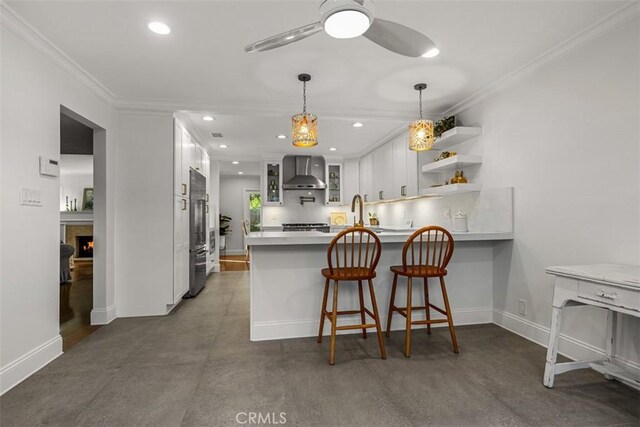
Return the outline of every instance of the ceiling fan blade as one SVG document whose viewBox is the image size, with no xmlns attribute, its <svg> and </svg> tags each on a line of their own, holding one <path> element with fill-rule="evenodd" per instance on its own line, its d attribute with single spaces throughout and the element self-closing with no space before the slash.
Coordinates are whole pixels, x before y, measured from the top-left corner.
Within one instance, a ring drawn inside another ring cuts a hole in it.
<svg viewBox="0 0 640 427">
<path fill-rule="evenodd" d="M 415 57 L 421 56 L 436 47 L 435 43 L 425 35 L 415 30 L 403 25 L 390 21 L 375 18 L 369 29 L 362 35 L 377 44 L 391 51 L 404 56 Z"/>
<path fill-rule="evenodd" d="M 246 46 L 244 50 L 248 53 L 259 51 L 264 51 L 284 46 L 291 43 L 301 40 L 323 30 L 321 22 L 316 22 L 273 36 Z"/>
</svg>

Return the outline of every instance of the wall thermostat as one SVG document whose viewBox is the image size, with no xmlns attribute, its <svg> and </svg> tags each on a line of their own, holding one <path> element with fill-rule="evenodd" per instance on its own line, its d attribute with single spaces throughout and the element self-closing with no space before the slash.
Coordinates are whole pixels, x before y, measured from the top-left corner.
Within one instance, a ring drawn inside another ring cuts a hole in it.
<svg viewBox="0 0 640 427">
<path fill-rule="evenodd" d="M 59 161 L 57 160 L 47 158 L 41 155 L 39 159 L 40 161 L 39 167 L 40 175 L 58 177 L 60 173 L 59 170 Z"/>
</svg>

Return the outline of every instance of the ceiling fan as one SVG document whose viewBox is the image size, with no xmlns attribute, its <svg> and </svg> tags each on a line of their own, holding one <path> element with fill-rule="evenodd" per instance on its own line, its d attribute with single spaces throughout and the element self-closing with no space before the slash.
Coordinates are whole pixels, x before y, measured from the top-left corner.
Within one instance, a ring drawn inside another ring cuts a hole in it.
<svg viewBox="0 0 640 427">
<path fill-rule="evenodd" d="M 419 32 L 404 25 L 374 17 L 374 8 L 372 0 L 324 0 L 320 6 L 320 21 L 299 27 L 254 43 L 245 47 L 246 52 L 264 51 L 280 47 L 306 38 L 323 30 L 333 38 L 353 38 L 361 35 L 384 48 L 401 55 L 412 57 L 420 56 L 430 58 L 439 54 L 439 50 L 431 39 Z"/>
</svg>

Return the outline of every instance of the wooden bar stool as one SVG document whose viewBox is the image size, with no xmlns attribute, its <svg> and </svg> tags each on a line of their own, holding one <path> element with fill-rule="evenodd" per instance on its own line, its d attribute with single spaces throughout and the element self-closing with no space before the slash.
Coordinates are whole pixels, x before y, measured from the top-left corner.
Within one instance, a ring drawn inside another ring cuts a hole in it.
<svg viewBox="0 0 640 427">
<path fill-rule="evenodd" d="M 363 338 L 367 337 L 367 328 L 376 328 L 382 359 L 386 359 L 386 355 L 372 279 L 376 277 L 376 267 L 380 258 L 381 246 L 379 238 L 370 230 L 360 227 L 353 227 L 344 230 L 336 235 L 330 244 L 327 252 L 328 268 L 321 270 L 325 283 L 317 343 L 321 343 L 325 318 L 331 322 L 331 335 L 329 364 L 334 365 L 336 330 L 362 329 Z M 340 281 L 357 281 L 359 294 L 359 310 L 338 311 L 338 290 Z M 360 314 L 361 324 L 337 326 L 337 318 L 341 315 L 352 315 Z M 364 306 L 363 283 L 366 279 L 368 283 L 373 312 Z M 327 311 L 327 304 L 330 280 L 334 280 L 332 312 Z M 365 315 L 369 315 L 375 323 L 366 323 Z"/>
<path fill-rule="evenodd" d="M 427 334 L 431 334 L 431 325 L 438 323 L 448 323 L 454 352 L 459 352 L 452 316 L 444 279 L 447 274 L 446 268 L 452 256 L 454 247 L 453 237 L 446 229 L 436 226 L 426 226 L 413 233 L 404 244 L 402 255 L 402 265 L 389 267 L 394 275 L 389 307 L 386 334 L 387 338 L 389 336 L 393 312 L 397 312 L 406 318 L 405 345 L 405 356 L 410 358 L 411 348 L 411 325 L 427 324 Z M 445 306 L 445 310 L 430 303 L 429 298 L 428 278 L 438 276 Z M 407 300 L 406 307 L 396 307 L 394 304 L 398 275 L 407 277 Z M 412 278 L 423 278 L 425 306 L 412 306 Z M 426 320 L 411 320 L 412 310 L 426 310 Z M 431 319 L 430 308 L 446 316 L 446 319 Z"/>
</svg>

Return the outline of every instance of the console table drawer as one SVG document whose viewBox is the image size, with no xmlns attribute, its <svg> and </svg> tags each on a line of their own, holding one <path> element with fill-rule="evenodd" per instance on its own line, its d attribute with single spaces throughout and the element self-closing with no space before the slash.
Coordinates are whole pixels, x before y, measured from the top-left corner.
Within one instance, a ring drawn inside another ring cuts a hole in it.
<svg viewBox="0 0 640 427">
<path fill-rule="evenodd" d="M 589 282 L 578 281 L 578 297 L 580 297 L 596 301 L 609 305 L 627 308 L 633 310 L 640 311 L 640 294 L 629 289 Z"/>
</svg>

